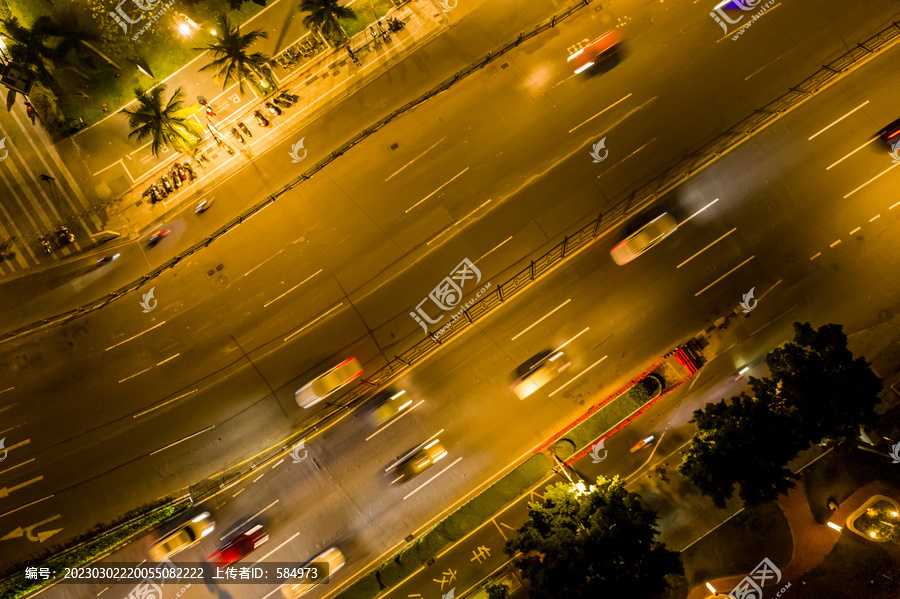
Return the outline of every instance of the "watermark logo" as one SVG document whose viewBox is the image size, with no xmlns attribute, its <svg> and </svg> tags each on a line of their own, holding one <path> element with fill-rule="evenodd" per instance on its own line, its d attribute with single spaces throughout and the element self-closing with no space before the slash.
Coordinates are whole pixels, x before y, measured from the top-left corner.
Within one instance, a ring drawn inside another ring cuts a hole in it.
<svg viewBox="0 0 900 599">
<path fill-rule="evenodd" d="M 608 149 L 605 148 L 605 137 L 600 140 L 600 141 L 593 145 L 593 151 L 589 153 L 593 159 L 593 163 L 598 163 L 603 161 L 608 155 Z M 599 150 L 605 150 L 602 156 L 599 155 Z"/>
<path fill-rule="evenodd" d="M 421 326 L 427 335 L 429 326 L 425 323 L 436 324 L 446 316 L 442 314 L 436 318 L 431 318 L 421 306 L 430 299 L 441 311 L 448 311 L 456 307 L 462 299 L 462 290 L 468 280 L 473 279 L 475 284 L 479 283 L 481 279 L 481 272 L 467 257 L 451 271 L 450 275 L 444 278 L 416 307 L 416 311 L 409 314 Z"/>
<path fill-rule="evenodd" d="M 594 464 L 599 463 L 606 459 L 608 452 L 604 447 L 605 439 L 602 439 L 592 447 L 590 454 Z M 600 450 L 603 450 L 603 454 L 602 457 L 598 454 Z"/>
<path fill-rule="evenodd" d="M 896 164 L 900 163 L 900 140 L 896 140 L 891 146 L 891 150 L 890 154 L 892 159 L 892 163 Z M 0 144 L 0 147 L 2 147 L 2 144 Z"/>
<path fill-rule="evenodd" d="M 2 161 L 6 159 L 9 153 L 8 149 L 6 149 L 5 144 L 7 138 L 5 137 L 2 139 L 0 139 L 0 150 L 1 150 L 5 151 L 4 152 L 1 158 L 0 156 L 0 161 Z"/>
<path fill-rule="evenodd" d="M 748 313 L 753 310 L 756 306 L 758 302 L 754 297 L 754 293 L 755 287 L 743 295 L 743 301 L 739 303 L 743 310 L 744 313 Z"/>
<path fill-rule="evenodd" d="M 438 4 L 442 7 L 442 12 L 448 12 L 452 10 L 458 6 L 458 0 L 438 0 Z"/>
<path fill-rule="evenodd" d="M 161 4 L 161 0 L 121 0 L 113 12 L 108 13 L 122 29 L 125 35 L 129 35 L 132 26 L 144 20 L 146 15 L 148 21 L 130 38 L 135 41 L 153 25 L 163 14 L 167 10 L 174 4 L 175 0 L 170 0 L 157 11 L 157 7 Z M 124 10 L 123 5 L 130 2 L 141 12 L 137 14 L 137 18 L 134 18 Z M 153 13 L 147 15 L 141 13 Z"/>
<path fill-rule="evenodd" d="M 900 463 L 900 440 L 898 443 L 894 445 L 890 454 L 893 459 L 893 464 Z M 2 447 L 2 441 L 0 441 L 0 447 Z"/>
<path fill-rule="evenodd" d="M 0 458 L 0 462 L 4 461 L 6 458 L 8 454 L 8 450 L 4 448 L 5 438 L 1 439 L 0 440 L 0 450 L 3 450 L 3 454 Z"/>
<path fill-rule="evenodd" d="M 454 599 L 455 597 L 455 587 L 450 589 L 448 593 L 444 595 L 442 595 L 442 599 Z"/>
<path fill-rule="evenodd" d="M 293 463 L 299 463 L 303 461 L 308 455 L 308 450 L 305 449 L 305 437 L 299 441 L 299 443 L 292 448 L 290 455 L 293 459 Z M 298 453 L 303 449 L 303 454 L 301 457 Z"/>
<path fill-rule="evenodd" d="M 292 163 L 296 163 L 302 161 L 307 156 L 307 151 L 303 145 L 305 137 L 300 139 L 297 143 L 293 145 L 289 154 L 292 159 Z M 298 156 L 298 150 L 302 150 L 303 152 L 302 156 Z"/>
<path fill-rule="evenodd" d="M 762 587 L 766 584 L 769 579 L 774 579 L 775 584 L 779 583 L 782 577 L 780 570 L 767 558 L 764 558 L 762 562 L 731 591 L 728 595 L 736 599 L 763 599 L 763 594 Z M 775 596 L 779 597 L 786 589 L 790 587 L 790 582 Z"/>
<path fill-rule="evenodd" d="M 155 287 L 151 288 L 149 292 L 143 295 L 143 301 L 139 303 L 143 309 L 143 313 L 148 313 L 153 310 L 156 306 L 158 302 L 154 298 L 154 293 Z"/>
</svg>

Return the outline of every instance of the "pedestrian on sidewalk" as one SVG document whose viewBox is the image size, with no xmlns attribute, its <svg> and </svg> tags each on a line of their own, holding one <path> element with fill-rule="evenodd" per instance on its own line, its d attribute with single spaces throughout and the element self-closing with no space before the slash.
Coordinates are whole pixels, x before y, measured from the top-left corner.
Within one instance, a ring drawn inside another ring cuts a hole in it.
<svg viewBox="0 0 900 599">
<path fill-rule="evenodd" d="M 391 41 L 388 30 L 384 26 L 381 20 L 378 20 L 376 23 L 379 31 L 384 38 L 387 43 Z"/>
<path fill-rule="evenodd" d="M 42 180 L 49 183 L 49 182 L 54 181 L 55 181 L 55 178 L 50 176 L 46 174 L 42 174 L 38 177 Z"/>
<path fill-rule="evenodd" d="M 358 57 L 356 53 L 354 52 L 350 46 L 348 46 L 347 49 L 348 55 L 355 65 L 360 66 L 361 66 L 361 62 Z"/>
<path fill-rule="evenodd" d="M 376 32 L 374 26 L 370 26 L 369 28 L 369 32 L 372 36 L 373 40 L 376 44 L 379 42 L 379 36 Z"/>
</svg>

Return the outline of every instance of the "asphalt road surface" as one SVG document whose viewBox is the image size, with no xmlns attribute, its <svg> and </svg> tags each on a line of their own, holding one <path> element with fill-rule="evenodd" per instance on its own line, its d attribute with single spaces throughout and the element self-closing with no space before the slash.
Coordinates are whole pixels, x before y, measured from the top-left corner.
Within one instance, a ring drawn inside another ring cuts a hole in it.
<svg viewBox="0 0 900 599">
<path fill-rule="evenodd" d="M 694 61 L 644 49 L 647 63 L 673 61 L 684 69 L 732 68 L 756 32 L 787 42 L 782 28 L 796 23 L 795 38 L 803 33 L 798 7 L 780 7 L 729 48 L 714 44 L 717 27 L 706 15 L 660 13 L 643 31 L 625 32 L 632 41 L 623 62 L 601 77 L 566 80 L 565 46 L 597 29 L 594 15 L 561 26 L 557 36 L 524 47 L 508 61 L 515 69 L 488 68 L 361 145 L 330 170 L 156 283 L 157 308 L 143 314 L 137 295 L 65 328 L 33 336 L 3 350 L 14 388 L 2 394 L 6 441 L 30 440 L 4 463 L 2 525 L 11 529 L 58 516 L 59 539 L 214 472 L 287 436 L 305 417 L 291 396 L 308 378 L 346 356 L 357 355 L 370 373 L 422 336 L 407 312 L 465 256 L 476 262 L 486 279 L 496 284 L 580 223 L 588 221 L 626 184 L 609 183 L 625 168 L 615 155 L 598 167 L 588 157 L 589 142 L 613 134 L 629 141 L 629 152 L 658 137 L 626 164 L 637 179 L 656 155 L 657 169 L 693 131 L 696 143 L 711 90 L 702 91 L 710 70 L 670 77 L 669 86 L 698 96 L 668 100 L 649 76 L 639 80 L 652 88 L 634 93 L 627 84 L 641 74 L 641 41 L 674 33 L 673 23 L 702 23 L 714 31 Z M 613 265 L 606 252 L 624 231 L 614 231 L 396 383 L 424 404 L 378 435 L 354 414 L 315 439 L 303 464 L 286 462 L 215 499 L 218 532 L 183 559 L 202 559 L 233 526 L 261 510 L 271 530 L 266 559 L 301 560 L 336 542 L 348 556 L 347 577 L 467 495 L 659 355 L 731 310 L 750 287 L 757 287 L 760 306 L 754 317 L 837 321 L 854 331 L 874 324 L 881 309 L 891 311 L 897 283 L 889 277 L 896 252 L 896 212 L 888 198 L 891 171 L 853 192 L 892 164 L 876 141 L 826 171 L 827 166 L 867 142 L 882 124 L 895 119 L 886 71 L 897 50 L 890 50 L 683 186 L 663 205 L 685 224 L 661 246 L 626 268 Z M 507 374 L 531 355 L 568 342 L 570 384 L 531 397 L 527 408 L 509 392 Z M 388 488 L 378 471 L 403 449 L 437 434 L 450 452 L 441 466 L 401 488 Z M 194 235 L 190 214 L 167 225 L 173 232 L 147 259 L 178 247 Z M 522 75 L 544 68 L 558 98 L 522 83 Z M 396 140 L 413 147 L 400 159 L 365 160 Z M 256 164 L 271 183 L 283 169 L 275 151 Z M 227 211 L 252 202 L 255 187 L 236 176 L 229 184 L 244 193 Z M 791 52 L 770 41 L 768 59 L 789 70 Z M 147 554 L 145 542 L 117 553 L 117 561 L 140 561 Z M 18 558 L 35 550 L 21 538 L 0 547 Z M 571 135 L 566 132 L 628 94 L 633 95 Z M 242 586 L 228 592 L 262 597 L 268 590 Z M 383 183 L 443 137 L 452 138 Z M 865 105 L 817 137 L 807 139 L 867 100 Z M 325 114 L 322 130 L 347 121 Z M 226 285 L 207 274 L 221 263 Z M 739 107 L 749 95 L 727 87 Z M 686 130 L 669 139 L 673 119 Z M 818 28 L 803 49 L 821 42 Z M 773 346 L 761 342 L 747 360 Z M 102 275 L 127 277 L 129 273 L 106 269 Z M 701 36 L 678 36 L 689 47 Z M 739 116 L 767 98 L 761 93 Z M 368 88 L 349 103 L 367 101 Z M 489 199 L 492 203 L 453 227 Z M 456 176 L 442 193 L 427 196 Z"/>
</svg>

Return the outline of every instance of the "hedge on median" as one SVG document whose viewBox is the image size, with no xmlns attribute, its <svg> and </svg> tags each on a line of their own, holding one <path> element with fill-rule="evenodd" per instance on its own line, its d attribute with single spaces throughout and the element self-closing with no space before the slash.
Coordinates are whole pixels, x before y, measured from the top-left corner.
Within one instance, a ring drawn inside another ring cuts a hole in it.
<svg viewBox="0 0 900 599">
<path fill-rule="evenodd" d="M 569 440 L 575 445 L 576 451 L 583 449 L 595 441 L 595 440 L 649 401 L 649 396 L 644 385 L 640 384 L 635 384 L 582 422 L 575 426 L 559 440 Z"/>
<path fill-rule="evenodd" d="M 121 519 L 119 523 L 107 527 L 106 531 L 99 534 L 94 530 L 69 542 L 70 548 L 50 557 L 16 565 L 12 576 L 0 582 L 0 598 L 19 599 L 44 587 L 53 583 L 55 579 L 45 580 L 24 580 L 25 568 L 31 566 L 48 568 L 52 572 L 63 573 L 65 569 L 85 566 L 103 557 L 136 537 L 189 508 L 191 504 L 187 499 L 175 502 L 169 502 L 143 507 L 131 512 Z"/>
</svg>

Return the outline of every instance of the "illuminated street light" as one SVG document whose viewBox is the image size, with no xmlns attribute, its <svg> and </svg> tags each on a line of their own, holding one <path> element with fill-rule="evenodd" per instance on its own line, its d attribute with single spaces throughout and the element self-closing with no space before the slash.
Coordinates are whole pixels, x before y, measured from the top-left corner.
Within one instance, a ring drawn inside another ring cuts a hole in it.
<svg viewBox="0 0 900 599">
<path fill-rule="evenodd" d="M 195 32 L 199 31 L 200 27 L 189 17 L 183 13 L 179 12 L 175 13 L 177 28 L 182 35 L 187 38 L 192 37 Z"/>
</svg>

